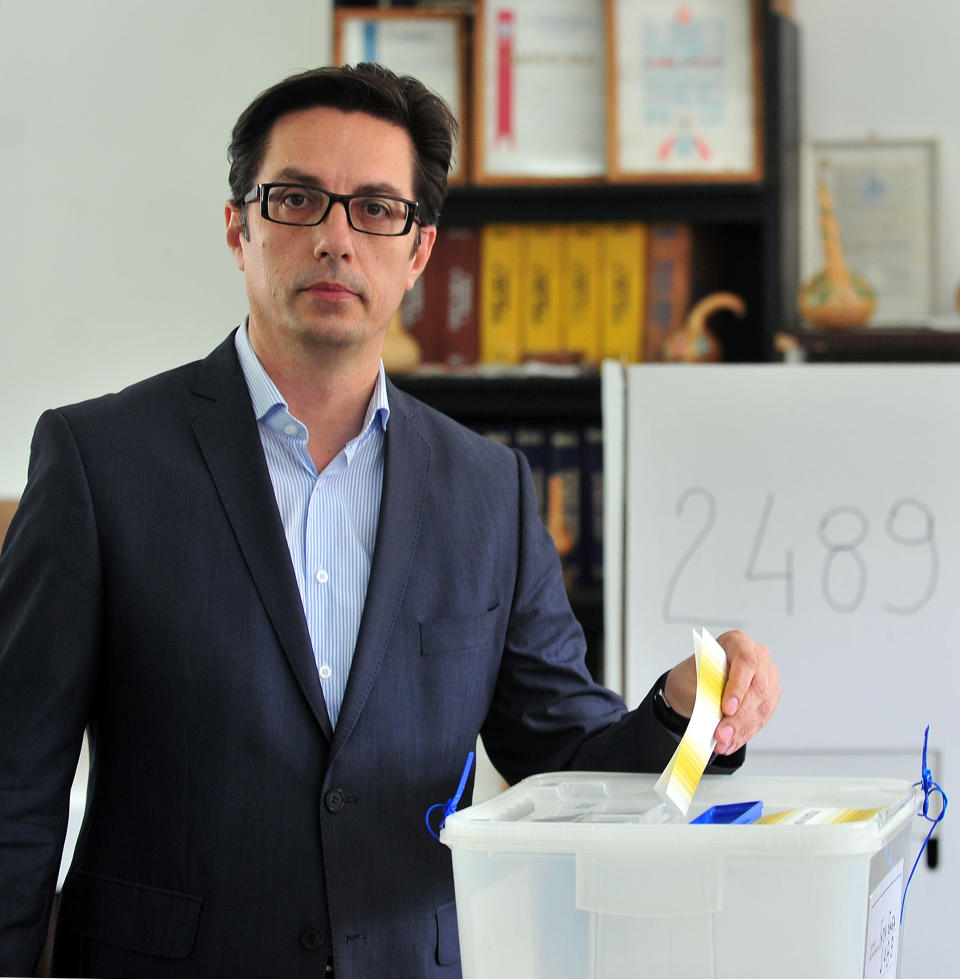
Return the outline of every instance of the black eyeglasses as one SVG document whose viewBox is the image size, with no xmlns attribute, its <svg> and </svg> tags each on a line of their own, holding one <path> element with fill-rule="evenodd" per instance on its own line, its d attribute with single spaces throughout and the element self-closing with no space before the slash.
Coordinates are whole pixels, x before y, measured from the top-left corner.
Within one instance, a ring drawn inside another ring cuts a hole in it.
<svg viewBox="0 0 960 979">
<path fill-rule="evenodd" d="M 344 205 L 350 227 L 363 234 L 386 236 L 401 236 L 407 234 L 418 217 L 419 203 L 388 195 L 339 195 L 314 186 L 280 183 L 260 183 L 243 198 L 244 205 L 260 199 L 260 213 L 267 220 L 281 224 L 299 226 L 316 226 L 323 222 L 334 203 L 339 202 Z"/>
</svg>

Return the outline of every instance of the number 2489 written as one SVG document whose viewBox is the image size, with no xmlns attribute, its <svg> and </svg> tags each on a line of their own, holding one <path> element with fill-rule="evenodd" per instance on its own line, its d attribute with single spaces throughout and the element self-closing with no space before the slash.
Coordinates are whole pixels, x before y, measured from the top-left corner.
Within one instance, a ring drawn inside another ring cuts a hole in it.
<svg viewBox="0 0 960 979">
<path fill-rule="evenodd" d="M 869 520 L 863 511 L 853 505 L 838 505 L 826 510 L 820 517 L 816 533 L 824 551 L 820 570 L 820 588 L 824 601 L 837 612 L 850 613 L 860 607 L 866 595 L 869 576 L 868 564 L 861 549 L 871 532 Z M 884 536 L 895 546 L 923 551 L 926 579 L 915 583 L 916 593 L 895 601 L 884 601 L 883 610 L 896 615 L 916 615 L 930 602 L 937 588 L 940 562 L 935 534 L 934 516 L 927 505 L 919 499 L 906 497 L 892 502 L 885 516 Z M 666 622 L 709 621 L 707 617 L 677 611 L 677 593 L 682 590 L 683 579 L 714 530 L 717 518 L 717 505 L 713 494 L 705 488 L 693 487 L 681 493 L 676 506 L 676 516 L 694 522 L 695 532 L 692 541 L 677 561 L 668 579 L 663 605 L 663 617 Z M 793 615 L 796 580 L 793 548 L 785 548 L 779 567 L 761 566 L 760 558 L 775 504 L 775 495 L 769 492 L 759 515 L 744 569 L 744 578 L 750 582 L 782 581 L 785 614 Z"/>
</svg>

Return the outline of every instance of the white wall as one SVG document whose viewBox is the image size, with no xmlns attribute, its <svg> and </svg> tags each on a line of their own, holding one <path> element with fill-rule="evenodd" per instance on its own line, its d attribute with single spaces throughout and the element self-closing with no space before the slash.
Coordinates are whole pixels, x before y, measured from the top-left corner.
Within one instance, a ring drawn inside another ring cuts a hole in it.
<svg viewBox="0 0 960 979">
<path fill-rule="evenodd" d="M 794 18 L 801 27 L 802 59 L 802 120 L 804 140 L 861 139 L 873 135 L 881 139 L 934 138 L 940 142 L 940 227 L 941 249 L 939 272 L 940 314 L 956 313 L 955 296 L 960 278 L 960 116 L 955 97 L 958 49 L 960 42 L 960 7 L 955 0 L 793 0 Z"/>
<path fill-rule="evenodd" d="M 0 169 L 4 194 L 0 220 L 0 383 L 3 422 L 0 426 L 0 497 L 18 496 L 24 483 L 31 429 L 42 408 L 110 390 L 208 351 L 246 311 L 242 282 L 223 243 L 221 210 L 226 191 L 225 147 L 231 122 L 255 93 L 286 73 L 330 59 L 330 0 L 277 0 L 268 6 L 246 0 L 218 3 L 158 0 L 34 0 L 18 3 L 0 0 Z M 803 30 L 803 127 L 807 138 L 936 137 L 941 140 L 941 312 L 949 312 L 960 272 L 960 116 L 952 98 L 960 9 L 952 0 L 793 0 L 795 17 Z M 265 28 L 268 17 L 282 29 Z"/>
<path fill-rule="evenodd" d="M 32 0 L 16 3 L 0 0 L 0 171 L 3 193 L 0 217 L 0 497 L 17 497 L 23 489 L 32 427 L 43 408 L 99 394 L 207 353 L 246 312 L 243 282 L 224 243 L 223 203 L 227 195 L 226 147 L 233 121 L 255 94 L 288 73 L 328 62 L 331 56 L 331 0 L 235 0 L 207 3 L 194 0 Z"/>
</svg>

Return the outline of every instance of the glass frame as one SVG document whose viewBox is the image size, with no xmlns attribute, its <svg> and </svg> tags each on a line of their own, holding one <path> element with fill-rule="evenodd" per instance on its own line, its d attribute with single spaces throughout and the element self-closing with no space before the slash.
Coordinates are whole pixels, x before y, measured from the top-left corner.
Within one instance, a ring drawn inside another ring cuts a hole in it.
<svg viewBox="0 0 960 979">
<path fill-rule="evenodd" d="M 609 179 L 613 182 L 760 182 L 764 177 L 762 57 L 763 5 L 759 0 L 693 0 L 681 6 L 662 0 L 639 5 L 628 0 L 605 0 L 608 50 L 608 143 Z M 667 25 L 682 18 L 701 22 L 713 42 L 712 55 L 687 63 L 684 50 L 668 33 Z"/>
<path fill-rule="evenodd" d="M 803 146 L 801 160 L 800 281 L 805 281 L 822 267 L 821 233 L 815 204 L 817 180 L 824 162 L 828 164 L 831 189 L 846 259 L 851 269 L 868 281 L 877 294 L 877 306 L 866 327 L 878 329 L 929 325 L 937 319 L 940 301 L 941 245 L 938 216 L 941 212 L 940 145 L 936 139 L 909 138 L 895 139 L 870 135 L 860 139 L 812 139 Z"/>
<path fill-rule="evenodd" d="M 459 139 L 453 149 L 448 181 L 450 185 L 463 185 L 467 179 L 467 151 L 469 136 L 467 66 L 468 60 L 468 16 L 462 12 L 433 9 L 339 9 L 334 11 L 334 60 L 337 65 L 375 60 L 401 75 L 410 73 L 443 98 L 457 117 L 460 128 Z"/>
<path fill-rule="evenodd" d="M 272 223 L 295 227 L 315 227 L 323 223 L 334 204 L 338 202 L 343 204 L 349 226 L 358 233 L 381 237 L 399 237 L 409 234 L 414 222 L 418 223 L 419 202 L 387 194 L 337 194 L 315 185 L 279 181 L 259 183 L 243 197 L 243 204 L 247 205 L 259 199 L 261 216 Z M 328 199 L 326 207 L 318 220 L 309 222 L 292 222 L 278 220 L 268 214 L 268 194 L 275 187 L 284 187 L 316 192 L 325 195 Z M 404 204 L 407 208 L 406 218 L 403 230 L 395 232 L 384 232 L 370 231 L 356 226 L 350 211 L 349 203 L 356 199 L 368 199 L 396 201 Z"/>
<path fill-rule="evenodd" d="M 558 185 L 602 183 L 607 176 L 606 141 L 606 80 L 607 72 L 604 0 L 515 0 L 511 3 L 477 0 L 474 19 L 472 179 L 477 185 Z"/>
</svg>

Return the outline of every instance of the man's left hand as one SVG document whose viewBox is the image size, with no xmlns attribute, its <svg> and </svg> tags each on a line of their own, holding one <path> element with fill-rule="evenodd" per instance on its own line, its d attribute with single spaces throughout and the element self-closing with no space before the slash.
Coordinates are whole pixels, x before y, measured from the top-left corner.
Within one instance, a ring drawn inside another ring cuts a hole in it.
<svg viewBox="0 0 960 979">
<path fill-rule="evenodd" d="M 771 660 L 769 649 L 740 631 L 729 631 L 716 638 L 726 655 L 728 663 L 728 674 L 721 701 L 723 716 L 716 730 L 716 753 L 723 755 L 733 754 L 755 735 L 766 723 L 774 712 L 781 696 L 778 667 Z M 668 677 L 665 692 L 668 701 L 674 709 L 688 716 L 692 711 L 696 688 L 696 667 L 694 657 L 690 657 L 672 670 Z"/>
</svg>

